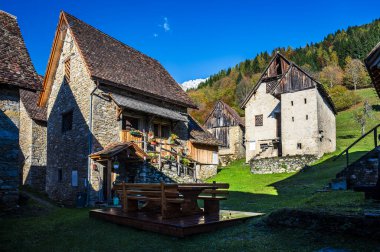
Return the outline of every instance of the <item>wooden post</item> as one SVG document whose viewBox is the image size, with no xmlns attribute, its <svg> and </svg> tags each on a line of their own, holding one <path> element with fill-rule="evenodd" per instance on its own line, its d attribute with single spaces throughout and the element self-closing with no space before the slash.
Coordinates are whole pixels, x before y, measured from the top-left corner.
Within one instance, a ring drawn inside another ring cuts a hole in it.
<svg viewBox="0 0 380 252">
<path fill-rule="evenodd" d="M 158 143 L 158 147 L 157 148 L 159 153 L 158 156 L 158 162 L 159 166 L 158 167 L 161 172 L 162 170 L 162 163 L 161 159 L 162 161 L 161 154 L 161 147 L 160 143 Z"/>
<path fill-rule="evenodd" d="M 123 181 L 122 184 L 123 200 L 122 198 L 123 202 L 122 209 L 123 212 L 127 212 L 127 198 L 125 185 L 125 181 Z"/>
<path fill-rule="evenodd" d="M 180 159 L 179 155 L 176 156 L 177 162 L 177 175 L 180 176 L 181 175 L 180 166 Z"/>
<path fill-rule="evenodd" d="M 375 149 L 378 145 L 378 141 L 377 128 L 375 128 L 374 131 L 374 143 L 375 147 L 374 145 Z"/>
</svg>

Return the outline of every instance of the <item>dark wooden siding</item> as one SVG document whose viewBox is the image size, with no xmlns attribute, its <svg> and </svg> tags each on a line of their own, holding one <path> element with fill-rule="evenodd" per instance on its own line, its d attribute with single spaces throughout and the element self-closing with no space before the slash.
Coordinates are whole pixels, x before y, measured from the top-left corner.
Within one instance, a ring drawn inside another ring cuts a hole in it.
<svg viewBox="0 0 380 252">
<path fill-rule="evenodd" d="M 275 96 L 276 95 L 280 95 L 278 94 L 289 92 L 302 90 L 314 87 L 317 85 L 314 80 L 313 80 L 303 72 L 298 69 L 299 68 L 293 67 L 292 67 L 290 71 L 286 73 L 286 75 L 280 80 L 279 84 L 274 91 Z"/>
<path fill-rule="evenodd" d="M 219 101 L 215 106 L 214 110 L 212 112 L 207 119 L 204 125 L 213 135 L 216 138 L 222 142 L 222 147 L 228 148 L 229 146 L 229 127 L 239 125 L 239 123 L 233 115 L 229 112 L 224 103 Z"/>
</svg>

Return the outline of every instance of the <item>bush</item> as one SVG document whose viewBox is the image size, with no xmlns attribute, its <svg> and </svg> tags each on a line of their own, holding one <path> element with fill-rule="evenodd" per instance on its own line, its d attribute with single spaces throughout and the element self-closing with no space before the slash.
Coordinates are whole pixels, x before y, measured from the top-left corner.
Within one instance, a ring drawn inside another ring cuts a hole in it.
<svg viewBox="0 0 380 252">
<path fill-rule="evenodd" d="M 360 96 L 359 96 L 353 91 L 349 90 L 345 87 L 341 85 L 338 85 L 328 89 L 328 92 L 332 99 L 334 103 L 335 107 L 337 111 L 342 111 L 347 109 L 354 105 L 359 103 L 361 100 Z"/>
</svg>

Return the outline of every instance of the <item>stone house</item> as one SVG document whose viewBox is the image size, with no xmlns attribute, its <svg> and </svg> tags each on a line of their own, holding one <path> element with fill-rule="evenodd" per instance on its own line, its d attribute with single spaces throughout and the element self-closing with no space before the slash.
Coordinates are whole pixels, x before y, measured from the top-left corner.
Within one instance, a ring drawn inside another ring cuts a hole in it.
<svg viewBox="0 0 380 252">
<path fill-rule="evenodd" d="M 219 149 L 219 157 L 222 165 L 226 165 L 231 161 L 245 156 L 244 134 L 245 130 L 244 119 L 240 117 L 238 113 L 227 104 L 220 100 L 215 104 L 213 111 L 212 109 L 211 113 L 207 117 L 205 121 L 204 126 L 215 138 L 219 140 L 222 144 Z"/>
<path fill-rule="evenodd" d="M 46 139 L 46 114 L 43 108 L 38 108 L 37 103 L 39 92 L 42 88 L 40 78 L 37 74 L 32 63 L 22 37 L 16 18 L 10 14 L 0 10 L 0 112 L 0 209 L 10 209 L 15 207 L 18 202 L 18 188 L 20 184 L 27 184 L 41 191 L 45 189 L 44 179 L 45 175 L 46 155 L 45 147 Z"/>
<path fill-rule="evenodd" d="M 99 201 L 110 201 L 112 194 L 111 189 L 113 181 L 142 182 L 175 181 L 204 179 L 201 174 L 210 174 L 204 171 L 212 166 L 216 173 L 217 162 L 204 162 L 201 157 L 188 155 L 197 152 L 198 148 L 203 148 L 207 155 L 213 157 L 215 146 L 208 144 L 200 145 L 194 144 L 193 133 L 189 127 L 190 121 L 187 110 L 196 106 L 159 62 L 126 45 L 69 14 L 61 12 L 43 84 L 43 88 L 38 105 L 47 107 L 47 165 L 46 190 L 51 198 L 72 205 L 78 192 L 87 192 L 89 205 Z M 185 164 L 192 163 L 193 167 L 188 169 Z"/>
<path fill-rule="evenodd" d="M 325 153 L 335 151 L 336 147 L 336 123 L 335 118 L 336 112 L 333 102 L 321 84 L 301 68 L 288 60 L 278 52 L 268 65 L 257 84 L 251 91 L 243 102 L 242 107 L 245 111 L 245 123 L 246 129 L 245 133 L 246 145 L 246 161 L 268 157 L 303 155 L 307 154 L 311 155 L 320 156 Z"/>
</svg>

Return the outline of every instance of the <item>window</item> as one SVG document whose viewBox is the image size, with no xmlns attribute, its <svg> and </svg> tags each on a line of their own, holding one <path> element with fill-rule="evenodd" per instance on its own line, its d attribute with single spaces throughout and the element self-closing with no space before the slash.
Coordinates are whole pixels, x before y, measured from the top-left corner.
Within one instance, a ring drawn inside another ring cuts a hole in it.
<svg viewBox="0 0 380 252">
<path fill-rule="evenodd" d="M 294 117 L 292 117 L 292 122 L 294 122 Z"/>
<path fill-rule="evenodd" d="M 307 116 L 309 115 L 306 115 L 306 119 L 307 121 L 309 117 Z"/>
<path fill-rule="evenodd" d="M 70 112 L 65 112 L 67 113 L 62 114 L 62 133 L 64 133 L 68 131 L 72 130 L 73 116 L 73 111 L 68 111 Z"/>
<path fill-rule="evenodd" d="M 63 176 L 62 169 L 58 169 L 58 182 L 62 182 Z"/>
<path fill-rule="evenodd" d="M 71 68 L 71 62 L 70 58 L 69 58 L 65 60 L 64 65 L 64 82 L 67 84 L 71 83 L 70 82 L 70 76 L 71 72 L 70 74 Z"/>
<path fill-rule="evenodd" d="M 292 100 L 291 102 L 291 106 L 295 105 L 294 104 Z"/>
<path fill-rule="evenodd" d="M 304 98 L 304 103 L 307 104 L 307 100 L 308 99 Z"/>
<path fill-rule="evenodd" d="M 218 152 L 215 152 L 215 150 L 212 154 L 212 164 L 218 164 L 219 162 L 218 156 Z"/>
<path fill-rule="evenodd" d="M 255 126 L 263 126 L 263 115 L 256 115 L 255 118 Z"/>
<path fill-rule="evenodd" d="M 171 125 L 168 125 L 154 124 L 154 136 L 160 138 L 169 138 L 171 133 L 170 126 Z"/>
<path fill-rule="evenodd" d="M 123 116 L 122 123 L 122 129 L 124 130 L 133 128 L 131 129 L 139 129 L 139 120 L 140 119 L 131 117 Z"/>
<path fill-rule="evenodd" d="M 301 143 L 297 143 L 297 149 L 302 149 L 302 144 Z"/>
</svg>

